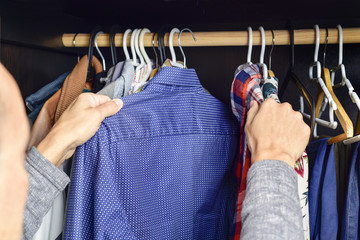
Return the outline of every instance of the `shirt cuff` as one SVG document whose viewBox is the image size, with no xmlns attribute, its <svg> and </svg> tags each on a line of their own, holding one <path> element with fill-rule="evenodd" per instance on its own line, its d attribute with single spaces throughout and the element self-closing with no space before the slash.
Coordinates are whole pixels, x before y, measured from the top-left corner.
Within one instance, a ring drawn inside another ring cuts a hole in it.
<svg viewBox="0 0 360 240">
<path fill-rule="evenodd" d="M 258 180 L 282 182 L 287 182 L 283 179 L 286 178 L 289 185 L 297 188 L 297 178 L 296 171 L 288 164 L 282 161 L 278 160 L 268 160 L 264 160 L 258 161 L 252 164 L 247 175 L 247 182 L 255 181 L 254 177 Z"/>
<path fill-rule="evenodd" d="M 50 182 L 60 191 L 64 190 L 67 185 L 69 184 L 70 180 L 69 176 L 64 172 L 59 169 L 46 158 L 34 147 L 33 146 L 27 155 L 26 168 L 27 169 L 32 168 L 38 172 L 45 178 Z"/>
</svg>

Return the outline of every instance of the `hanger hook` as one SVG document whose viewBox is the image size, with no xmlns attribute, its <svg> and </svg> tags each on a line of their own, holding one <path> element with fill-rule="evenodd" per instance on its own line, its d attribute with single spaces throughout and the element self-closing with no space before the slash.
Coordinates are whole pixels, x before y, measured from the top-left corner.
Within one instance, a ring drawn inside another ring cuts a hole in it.
<svg viewBox="0 0 360 240">
<path fill-rule="evenodd" d="M 94 39 L 95 47 L 97 50 L 102 60 L 103 67 L 103 71 L 106 71 L 106 64 L 105 59 L 98 46 L 97 42 L 97 38 L 99 34 L 103 34 L 104 32 L 102 31 L 98 31 L 100 32 L 97 32 Z"/>
<path fill-rule="evenodd" d="M 155 56 L 156 62 L 156 66 L 154 67 L 159 68 L 158 57 L 157 52 L 155 48 L 155 38 L 156 34 L 154 31 L 152 39 L 152 46 Z"/>
<path fill-rule="evenodd" d="M 126 60 L 130 60 L 130 56 L 127 48 L 127 38 L 128 34 L 132 32 L 132 30 L 130 29 L 128 29 L 124 32 L 123 37 L 123 42 L 122 46 L 123 44 L 122 48 L 123 46 L 123 51 L 125 55 Z"/>
<path fill-rule="evenodd" d="M 326 57 L 326 53 L 328 42 L 329 35 L 328 34 L 328 28 L 326 28 L 326 39 L 324 49 L 323 64 L 324 68 L 325 67 Z"/>
<path fill-rule="evenodd" d="M 265 38 L 265 34 L 264 29 L 261 25 L 259 28 L 259 29 L 261 37 L 261 45 L 260 60 L 260 64 L 264 64 L 265 46 L 266 48 Z"/>
<path fill-rule="evenodd" d="M 76 48 L 76 38 L 78 34 L 77 32 L 74 36 L 72 43 L 73 43 L 73 47 Z M 76 52 L 77 52 L 77 62 L 81 61 L 80 60 L 80 57 L 78 49 Z"/>
<path fill-rule="evenodd" d="M 136 34 L 138 30 L 139 29 L 134 29 L 131 35 L 131 44 L 130 44 L 132 55 L 132 62 L 134 66 L 138 66 L 139 64 L 137 58 L 135 47 L 135 40 Z"/>
<path fill-rule="evenodd" d="M 338 65 L 341 65 L 343 62 L 343 33 L 341 25 L 337 25 L 339 37 L 339 60 Z"/>
<path fill-rule="evenodd" d="M 184 31 L 188 31 L 190 32 L 192 36 L 194 41 L 196 42 L 197 41 L 194 35 L 194 34 L 191 29 L 187 28 L 185 28 L 181 30 L 178 36 L 178 42 L 179 48 L 182 54 L 184 61 L 183 59 L 184 63 L 184 68 L 186 68 L 186 57 L 183 50 L 181 46 L 181 42 L 180 41 L 182 32 Z"/>
<path fill-rule="evenodd" d="M 261 37 L 261 47 L 260 60 L 259 64 L 262 68 L 263 81 L 264 79 L 265 81 L 268 77 L 268 70 L 266 64 L 264 63 L 265 47 L 266 49 L 265 33 L 264 29 L 261 25 L 259 28 L 259 29 Z"/>
<path fill-rule="evenodd" d="M 142 29 L 137 29 L 137 31 L 135 35 L 135 50 L 140 60 L 140 67 L 142 67 L 145 63 L 144 58 L 141 52 L 140 51 L 139 45 L 139 41 L 140 31 L 141 33 Z"/>
<path fill-rule="evenodd" d="M 78 34 L 77 32 L 74 36 L 72 43 L 73 43 L 73 47 L 76 47 L 76 38 Z"/>
<path fill-rule="evenodd" d="M 248 46 L 247 61 L 248 64 L 251 64 L 251 60 L 252 50 L 253 41 L 252 28 L 250 27 L 248 27 L 248 31 L 249 39 Z"/>
<path fill-rule="evenodd" d="M 316 42 L 315 47 L 314 58 L 314 62 L 317 62 L 318 60 L 319 45 L 320 43 L 320 33 L 319 26 L 317 24 L 314 26 L 315 30 L 315 38 Z"/>
<path fill-rule="evenodd" d="M 169 36 L 169 49 L 171 54 L 172 62 L 176 63 L 176 56 L 173 45 L 173 36 L 175 33 L 179 33 L 181 31 L 177 28 L 173 28 L 170 33 Z"/>
<path fill-rule="evenodd" d="M 273 69 L 271 68 L 272 66 L 272 53 L 274 48 L 275 42 L 275 36 L 273 30 L 271 30 L 272 36 L 272 44 L 271 49 L 269 55 L 269 70 Z"/>
</svg>

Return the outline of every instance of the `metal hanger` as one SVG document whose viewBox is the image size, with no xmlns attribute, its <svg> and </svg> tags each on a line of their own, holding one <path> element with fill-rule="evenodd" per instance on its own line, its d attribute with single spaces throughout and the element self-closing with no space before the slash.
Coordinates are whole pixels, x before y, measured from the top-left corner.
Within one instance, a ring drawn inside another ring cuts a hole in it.
<svg viewBox="0 0 360 240">
<path fill-rule="evenodd" d="M 157 34 L 157 38 L 158 48 L 160 55 L 160 61 L 161 59 L 160 65 L 161 65 L 165 62 L 166 58 L 167 60 L 165 47 L 164 40 L 165 30 L 169 27 L 166 25 L 162 25 L 160 29 Z"/>
<path fill-rule="evenodd" d="M 186 63 L 186 57 L 184 52 L 181 46 L 181 41 L 180 43 L 181 35 L 183 32 L 184 31 L 189 31 L 191 34 L 195 42 L 196 42 L 196 38 L 195 38 L 194 34 L 191 29 L 187 28 L 185 28 L 181 30 L 178 36 L 178 44 L 183 57 L 183 61 L 184 63 L 183 68 L 187 68 Z"/>
<path fill-rule="evenodd" d="M 73 46 L 77 51 L 76 50 L 77 54 L 77 62 L 81 61 L 80 60 L 80 57 L 79 52 L 76 48 L 76 41 L 75 41 L 78 34 L 79 33 L 76 33 L 73 39 L 72 44 L 73 42 Z"/>
<path fill-rule="evenodd" d="M 157 52 L 155 48 L 155 38 L 156 34 L 154 31 L 152 39 L 152 46 L 155 56 L 156 61 L 155 63 L 155 65 L 156 63 L 155 68 L 159 68 L 159 65 Z"/>
<path fill-rule="evenodd" d="M 169 36 L 169 48 L 171 55 L 172 59 L 170 61 L 172 66 L 174 67 L 178 67 L 183 68 L 184 66 L 176 61 L 176 56 L 173 45 L 173 37 L 175 33 L 180 33 L 180 30 L 177 28 L 173 28 L 170 33 Z"/>
<path fill-rule="evenodd" d="M 262 74 L 263 78 L 262 81 L 265 81 L 268 77 L 268 70 L 267 66 L 264 62 L 265 49 L 266 45 L 265 38 L 265 32 L 263 27 L 261 26 L 260 25 L 259 29 L 261 37 L 261 45 L 260 60 L 259 64 L 262 69 Z"/>
</svg>

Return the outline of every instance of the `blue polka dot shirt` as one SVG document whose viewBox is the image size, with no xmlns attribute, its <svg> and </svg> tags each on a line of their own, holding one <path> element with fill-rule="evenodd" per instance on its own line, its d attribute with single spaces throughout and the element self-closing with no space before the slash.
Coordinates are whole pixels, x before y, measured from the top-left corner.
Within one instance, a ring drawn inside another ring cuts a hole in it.
<svg viewBox="0 0 360 240">
<path fill-rule="evenodd" d="M 238 137 L 238 128 L 230 108 L 206 92 L 201 85 L 194 69 L 183 69 L 171 67 L 165 67 L 145 85 L 143 91 L 123 98 L 124 106 L 118 113 L 104 120 L 98 131 L 91 139 L 76 150 L 72 171 L 70 189 L 67 208 L 64 239 L 223 239 L 227 239 L 234 212 L 236 197 L 236 180 L 234 176 L 233 166 L 237 155 Z"/>
</svg>

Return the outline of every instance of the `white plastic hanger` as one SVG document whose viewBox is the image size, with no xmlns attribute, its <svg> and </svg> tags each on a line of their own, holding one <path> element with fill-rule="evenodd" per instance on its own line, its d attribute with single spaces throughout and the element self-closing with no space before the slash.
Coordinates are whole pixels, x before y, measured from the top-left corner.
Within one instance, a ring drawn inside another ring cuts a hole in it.
<svg viewBox="0 0 360 240">
<path fill-rule="evenodd" d="M 178 36 L 178 44 L 183 57 L 184 66 L 183 64 L 182 68 L 186 68 L 187 67 L 186 64 L 186 57 L 184 52 L 181 46 L 181 42 L 180 41 L 182 32 L 185 31 L 189 31 L 191 33 L 194 40 L 195 42 L 196 40 L 196 39 L 191 29 L 187 28 L 185 28 L 181 30 Z"/>
<path fill-rule="evenodd" d="M 132 32 L 132 30 L 131 29 L 127 29 L 124 34 L 123 37 L 123 49 L 125 56 L 126 60 L 130 60 L 130 56 L 127 48 L 127 38 L 128 34 Z"/>
<path fill-rule="evenodd" d="M 143 56 L 145 60 L 146 64 L 146 66 L 148 69 L 152 69 L 152 63 L 150 59 L 145 50 L 144 43 L 144 37 L 146 33 L 151 33 L 151 31 L 149 29 L 145 28 L 141 30 L 139 40 L 139 45 L 141 53 Z M 148 79 L 151 73 L 151 71 L 149 70 L 144 78 L 144 79 Z"/>
<path fill-rule="evenodd" d="M 348 94 L 353 102 L 353 104 L 354 102 L 360 111 L 360 101 L 359 97 L 355 91 L 354 93 L 354 89 L 349 79 L 347 78 L 344 64 L 342 63 L 343 61 L 343 40 L 342 27 L 339 25 L 337 25 L 339 36 L 339 57 L 338 66 L 332 69 L 331 72 L 331 80 L 334 87 L 335 88 L 346 85 L 348 89 Z M 335 74 L 337 70 L 341 70 L 342 78 L 342 79 L 341 83 L 334 85 Z"/>
<path fill-rule="evenodd" d="M 252 64 L 251 59 L 252 51 L 253 41 L 252 28 L 250 27 L 248 27 L 248 32 L 249 38 L 248 47 L 247 60 L 247 64 L 251 65 Z"/>
<path fill-rule="evenodd" d="M 101 34 L 105 32 L 100 31 L 98 32 L 97 32 L 94 39 L 95 47 L 102 60 L 103 70 L 105 73 L 106 69 L 106 64 L 105 59 L 98 46 L 97 41 L 97 37 L 100 33 Z"/>
<path fill-rule="evenodd" d="M 309 76 L 310 80 L 316 81 L 320 86 L 329 102 L 329 120 L 331 121 L 328 121 L 318 118 L 315 119 L 314 136 L 314 137 L 318 137 L 317 135 L 316 128 L 316 124 L 320 124 L 321 125 L 332 129 L 336 129 L 338 124 L 337 123 L 334 119 L 334 112 L 337 108 L 337 107 L 330 94 L 322 78 L 321 77 L 321 65 L 319 61 L 318 60 L 318 56 L 320 41 L 320 33 L 319 26 L 315 25 L 316 40 L 314 56 L 314 61 L 309 68 Z M 310 119 L 310 115 L 309 115 L 304 112 L 303 105 L 303 98 L 300 98 L 300 112 L 306 117 Z M 314 78 L 313 74 L 314 66 L 316 71 L 316 75 Z"/>
<path fill-rule="evenodd" d="M 132 62 L 133 66 L 138 66 L 139 64 L 139 63 L 137 59 L 135 48 L 135 40 L 136 34 L 138 30 L 139 29 L 134 29 L 131 36 L 131 44 L 130 44 L 132 55 L 132 60 L 133 60 Z"/>
<path fill-rule="evenodd" d="M 135 47 L 136 53 L 139 57 L 140 61 L 140 65 L 137 66 L 136 71 L 137 71 L 143 67 L 145 66 L 145 62 L 142 54 L 140 51 L 139 44 L 139 37 L 141 30 L 139 29 L 137 29 L 135 36 Z"/>
<path fill-rule="evenodd" d="M 170 61 L 172 66 L 174 67 L 178 67 L 183 68 L 183 65 L 179 63 L 175 62 L 178 60 L 176 60 L 176 56 L 173 45 L 173 37 L 175 33 L 180 33 L 180 30 L 177 28 L 173 28 L 170 33 L 169 36 L 169 48 L 171 55 L 172 59 Z"/>
<path fill-rule="evenodd" d="M 263 77 L 263 81 L 265 81 L 268 77 L 268 70 L 267 66 L 264 62 L 265 48 L 266 47 L 265 36 L 264 28 L 261 26 L 260 25 L 259 29 L 261 36 L 261 47 L 260 60 L 259 64 L 261 68 L 262 66 Z"/>
</svg>

